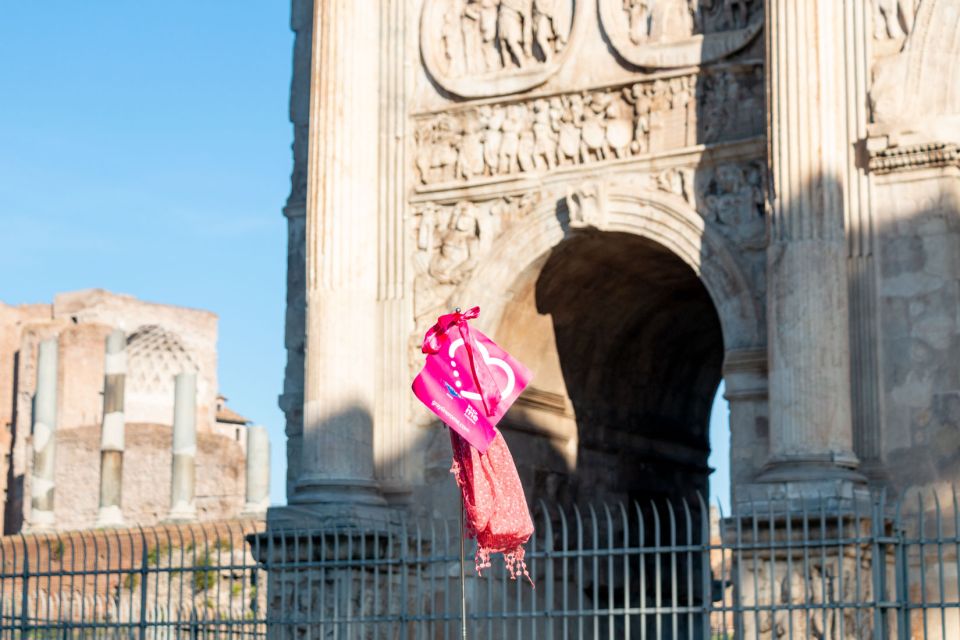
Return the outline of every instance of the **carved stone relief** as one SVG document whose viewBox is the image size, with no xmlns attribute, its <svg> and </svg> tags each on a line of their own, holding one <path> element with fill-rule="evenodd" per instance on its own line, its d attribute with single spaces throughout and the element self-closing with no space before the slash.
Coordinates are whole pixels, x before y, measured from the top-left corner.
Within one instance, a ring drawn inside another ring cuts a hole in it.
<svg viewBox="0 0 960 640">
<path fill-rule="evenodd" d="M 422 186 L 476 182 L 485 179 L 549 171 L 561 167 L 620 160 L 690 146 L 762 135 L 763 121 L 754 115 L 764 107 L 762 69 L 750 65 L 683 75 L 577 93 L 539 97 L 515 102 L 471 106 L 418 118 L 414 132 L 416 173 Z"/>
<path fill-rule="evenodd" d="M 916 11 L 919 0 L 872 0 L 873 9 L 874 35 L 875 40 L 902 40 L 912 29 Z"/>
<path fill-rule="evenodd" d="M 930 143 L 953 143 L 960 139 L 960 65 L 956 64 L 960 51 L 957 22 L 958 3 L 954 0 L 925 0 L 918 5 L 911 4 L 912 0 L 900 0 L 893 2 L 875 0 L 877 35 L 894 33 L 904 41 L 894 40 L 897 49 L 893 54 L 881 57 L 874 63 L 872 83 L 868 94 L 871 120 L 869 135 L 874 139 L 868 145 L 870 151 L 896 147 L 909 147 L 905 155 L 911 158 L 906 167 L 938 163 L 935 152 L 925 162 L 917 161 L 924 152 L 923 145 Z M 885 168 L 896 169 L 894 157 L 884 162 Z"/>
<path fill-rule="evenodd" d="M 607 206 L 605 188 L 601 182 L 593 181 L 587 181 L 576 186 L 569 187 L 565 201 L 569 216 L 569 223 L 571 228 L 576 229 L 594 228 L 602 230 L 607 227 Z"/>
<path fill-rule="evenodd" d="M 495 238 L 509 226 L 530 212 L 540 199 L 540 193 L 531 193 L 520 196 L 511 196 L 480 202 L 462 200 L 452 204 L 424 203 L 415 209 L 416 252 L 414 256 L 415 279 L 414 286 L 415 317 L 430 315 L 442 308 L 458 285 L 466 279 L 491 247 Z"/>
<path fill-rule="evenodd" d="M 570 48 L 569 43 L 576 22 L 582 20 L 584 1 L 562 0 L 426 0 L 421 18 L 420 41 L 423 62 L 430 75 L 441 87 L 458 96 L 473 97 L 502 95 L 526 90 L 541 84 L 559 69 Z"/>
<path fill-rule="evenodd" d="M 408 344 L 408 360 L 413 376 L 421 365 L 420 348 L 423 335 L 441 313 L 449 312 L 458 302 L 451 299 L 458 286 L 467 279 L 492 246 L 495 239 L 509 227 L 529 214 L 540 201 L 543 195 L 537 191 L 517 196 L 507 196 L 479 202 L 461 200 L 454 203 L 423 203 L 415 207 L 413 228 L 416 250 L 413 258 L 414 274 L 414 329 Z"/>
<path fill-rule="evenodd" d="M 603 28 L 617 53 L 627 62 L 638 67 L 652 69 L 691 66 L 721 59 L 745 47 L 756 37 L 762 27 L 762 1 L 751 0 L 598 0 L 598 8 Z"/>
<path fill-rule="evenodd" d="M 724 163 L 699 173 L 696 197 L 698 210 L 705 219 L 736 243 L 741 250 L 762 250 L 766 247 L 765 210 L 765 174 L 763 164 L 757 160 L 743 163 Z"/>
</svg>

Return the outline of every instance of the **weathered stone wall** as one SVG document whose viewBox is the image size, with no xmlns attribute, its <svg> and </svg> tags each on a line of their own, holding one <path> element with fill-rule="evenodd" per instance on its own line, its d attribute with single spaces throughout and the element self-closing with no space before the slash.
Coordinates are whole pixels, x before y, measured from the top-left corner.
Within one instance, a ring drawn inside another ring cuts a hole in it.
<svg viewBox="0 0 960 640">
<path fill-rule="evenodd" d="M 876 376 L 879 392 L 876 435 L 871 443 L 878 459 L 879 480 L 897 490 L 931 484 L 941 489 L 960 480 L 960 150 L 960 44 L 956 39 L 959 4 L 956 0 L 930 0 L 911 8 L 911 3 L 900 3 L 898 11 L 883 3 L 874 3 L 869 117 L 863 149 L 872 189 L 872 212 L 876 238 L 878 331 L 875 345 L 879 367 L 863 373 Z"/>
<path fill-rule="evenodd" d="M 883 450 L 892 485 L 899 490 L 915 484 L 960 482 L 960 180 L 955 173 L 934 170 L 899 179 L 891 177 L 877 185 L 880 274 L 879 280 L 882 377 L 884 424 Z"/>
<path fill-rule="evenodd" d="M 122 506 L 125 521 L 146 526 L 160 523 L 168 516 L 171 506 L 171 428 L 167 425 L 128 423 L 126 427 L 126 448 L 124 457 Z M 74 428 L 58 433 L 57 466 L 56 521 L 61 529 L 77 529 L 90 527 L 97 518 L 100 450 L 100 429 L 99 425 Z M 244 484 L 244 456 L 238 443 L 222 436 L 200 432 L 197 439 L 196 474 L 197 484 L 196 503 L 198 520 L 211 520 L 235 517 L 243 510 Z"/>
</svg>

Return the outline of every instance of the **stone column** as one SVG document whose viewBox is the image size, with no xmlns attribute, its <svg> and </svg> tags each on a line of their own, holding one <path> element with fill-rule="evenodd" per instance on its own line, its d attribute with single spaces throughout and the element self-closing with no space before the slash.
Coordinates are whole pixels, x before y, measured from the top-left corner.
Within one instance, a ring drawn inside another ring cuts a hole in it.
<svg viewBox="0 0 960 640">
<path fill-rule="evenodd" d="M 770 456 L 761 481 L 818 484 L 818 490 L 825 490 L 824 482 L 835 488 L 837 479 L 860 480 L 852 444 L 850 361 L 844 208 L 846 157 L 844 93 L 843 3 L 832 0 L 765 0 L 765 20 L 769 153 L 772 189 L 768 252 L 768 322 L 770 429 Z"/>
<path fill-rule="evenodd" d="M 189 521 L 196 519 L 195 497 L 196 414 L 197 373 L 181 373 L 175 377 L 175 395 L 172 451 L 171 508 L 167 521 Z"/>
<path fill-rule="evenodd" d="M 299 477 L 294 482 L 287 516 L 305 507 L 309 513 L 355 513 L 366 508 L 379 508 L 385 504 L 373 475 L 373 423 L 377 369 L 377 271 L 379 76 L 380 3 L 376 0 L 319 0 L 315 1 L 311 83 L 306 220 L 306 294 L 307 302 L 303 429 Z"/>
<path fill-rule="evenodd" d="M 28 528 L 31 532 L 52 529 L 55 523 L 54 512 L 56 436 L 57 424 L 58 346 L 58 339 L 43 340 L 39 345 L 37 360 L 37 384 L 34 397 L 32 438 L 33 458 L 31 477 L 31 509 Z"/>
<path fill-rule="evenodd" d="M 266 428 L 260 426 L 249 426 L 246 432 L 246 499 L 243 516 L 248 517 L 261 517 L 266 511 L 269 504 L 270 469 L 270 443 Z"/>
<path fill-rule="evenodd" d="M 100 499 L 97 526 L 105 527 L 124 525 L 121 507 L 122 499 L 122 475 L 125 438 L 124 397 L 125 378 L 127 366 L 125 333 L 117 328 L 106 338 L 106 346 L 101 443 Z"/>
</svg>

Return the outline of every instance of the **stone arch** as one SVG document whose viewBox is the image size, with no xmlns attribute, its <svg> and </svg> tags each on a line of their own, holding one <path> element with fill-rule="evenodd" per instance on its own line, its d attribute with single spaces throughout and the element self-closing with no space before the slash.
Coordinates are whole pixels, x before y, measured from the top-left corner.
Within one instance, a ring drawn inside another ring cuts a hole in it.
<svg viewBox="0 0 960 640">
<path fill-rule="evenodd" d="M 746 277 L 723 236 L 706 224 L 703 218 L 680 197 L 663 192 L 648 190 L 610 192 L 604 204 L 606 216 L 593 227 L 599 230 L 637 235 L 662 245 L 684 261 L 702 281 L 711 297 L 721 322 L 727 352 L 761 348 L 764 342 L 763 316 Z M 497 327 L 504 306 L 514 294 L 518 282 L 535 274 L 548 253 L 562 242 L 580 231 L 571 227 L 567 199 L 547 200 L 497 239 L 494 248 L 452 299 L 480 305 L 482 311 L 481 326 Z"/>
<path fill-rule="evenodd" d="M 714 229 L 681 198 L 661 191 L 608 188 L 604 184 L 588 183 L 564 198 L 547 200 L 502 235 L 453 300 L 482 307 L 480 324 L 536 371 L 533 385 L 504 421 L 505 434 L 524 459 L 534 461 L 521 472 L 533 496 L 573 503 L 585 497 L 588 486 L 592 496 L 606 499 L 695 498 L 696 492 L 708 492 L 709 413 L 721 376 L 736 374 L 742 354 L 759 354 L 763 344 L 763 317 L 748 276 L 743 272 L 726 237 Z"/>
</svg>

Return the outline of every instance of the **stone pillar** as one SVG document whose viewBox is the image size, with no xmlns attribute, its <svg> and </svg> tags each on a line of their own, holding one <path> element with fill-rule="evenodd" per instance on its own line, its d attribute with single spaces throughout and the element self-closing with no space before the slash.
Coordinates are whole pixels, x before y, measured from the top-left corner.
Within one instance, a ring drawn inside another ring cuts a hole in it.
<svg viewBox="0 0 960 640">
<path fill-rule="evenodd" d="M 100 497 L 97 527 L 123 526 L 122 505 L 122 477 L 125 433 L 124 402 L 124 391 L 127 366 L 126 347 L 126 336 L 122 330 L 116 329 L 106 339 L 105 369 L 103 399 L 103 412 L 101 436 L 101 456 Z"/>
<path fill-rule="evenodd" d="M 373 436 L 378 354 L 377 350 L 378 180 L 379 71 L 380 3 L 376 0 L 319 0 L 315 1 L 311 83 L 306 220 L 306 297 L 307 301 L 303 428 L 299 474 L 287 499 L 292 507 L 276 516 L 312 513 L 352 513 L 385 505 L 373 475 Z"/>
<path fill-rule="evenodd" d="M 766 68 L 768 91 L 769 154 L 772 192 L 767 256 L 770 431 L 770 455 L 762 481 L 808 484 L 825 482 L 834 488 L 836 480 L 860 480 L 852 443 L 850 363 L 844 208 L 846 161 L 843 82 L 844 72 L 843 3 L 832 0 L 767 0 L 765 6 Z"/>
<path fill-rule="evenodd" d="M 37 384 L 34 397 L 32 439 L 33 459 L 31 477 L 31 509 L 28 528 L 32 532 L 52 529 L 55 523 L 54 512 L 56 437 L 57 425 L 58 346 L 58 340 L 55 338 L 42 341 L 39 346 L 37 360 Z"/>
<path fill-rule="evenodd" d="M 248 517 L 261 517 L 266 511 L 269 504 L 270 463 L 270 442 L 266 429 L 261 426 L 249 426 L 246 432 L 246 500 L 243 516 Z"/>
<path fill-rule="evenodd" d="M 181 373 L 175 377 L 175 396 L 172 450 L 171 509 L 167 521 L 188 521 L 196 519 L 195 498 L 196 415 L 197 380 L 196 373 Z"/>
<path fill-rule="evenodd" d="M 768 434 L 768 401 L 767 354 L 765 348 L 732 349 L 726 352 L 723 367 L 725 390 L 724 396 L 729 406 L 731 499 L 736 504 L 740 487 L 748 485 L 755 478 L 764 462 L 769 449 Z"/>
</svg>

